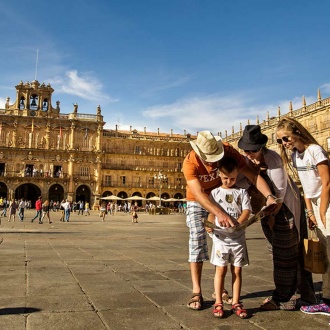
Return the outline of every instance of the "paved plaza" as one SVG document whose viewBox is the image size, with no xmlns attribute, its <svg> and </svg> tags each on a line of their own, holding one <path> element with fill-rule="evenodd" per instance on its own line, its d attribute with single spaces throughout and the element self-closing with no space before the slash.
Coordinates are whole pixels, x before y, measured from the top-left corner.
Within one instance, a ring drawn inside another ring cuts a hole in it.
<svg viewBox="0 0 330 330">
<path fill-rule="evenodd" d="M 110 329 L 164 329 L 235 329 L 254 330 L 267 329 L 286 330 L 291 329 L 308 330 L 329 329 L 329 317 L 320 315 L 314 316 L 304 314 L 298 311 L 259 311 L 258 307 L 264 298 L 269 296 L 273 288 L 271 260 L 259 224 L 255 224 L 247 229 L 247 234 L 250 265 L 243 270 L 242 302 L 252 317 L 242 320 L 228 310 L 224 319 L 217 319 L 212 316 L 212 300 L 214 267 L 207 262 L 203 274 L 203 294 L 206 301 L 205 309 L 201 311 L 190 311 L 186 306 L 191 294 L 191 283 L 188 261 L 188 230 L 185 224 L 185 216 L 176 214 L 162 215 L 139 214 L 138 224 L 131 224 L 131 215 L 122 213 L 114 216 L 106 215 L 106 221 L 102 222 L 96 211 L 92 211 L 90 216 L 81 216 L 73 213 L 69 223 L 59 222 L 60 213 L 51 212 L 52 224 L 30 223 L 35 211 L 28 210 L 24 222 L 8 222 L 6 217 L 1 219 L 0 235 L 3 239 L 0 249 L 0 329 L 17 330 L 89 329 L 93 330 Z M 318 274 L 314 279 L 315 286 L 319 291 L 321 278 Z M 227 274 L 227 289 L 231 279 Z"/>
</svg>

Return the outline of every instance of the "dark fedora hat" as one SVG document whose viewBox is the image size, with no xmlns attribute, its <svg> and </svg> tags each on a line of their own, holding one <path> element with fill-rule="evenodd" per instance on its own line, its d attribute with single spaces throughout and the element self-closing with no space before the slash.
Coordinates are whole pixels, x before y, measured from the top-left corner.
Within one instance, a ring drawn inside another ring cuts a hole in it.
<svg viewBox="0 0 330 330">
<path fill-rule="evenodd" d="M 246 125 L 243 132 L 243 135 L 238 142 L 238 147 L 243 150 L 253 150 L 260 149 L 265 146 L 268 140 L 268 138 L 266 135 L 261 133 L 261 129 L 259 125 Z"/>
</svg>

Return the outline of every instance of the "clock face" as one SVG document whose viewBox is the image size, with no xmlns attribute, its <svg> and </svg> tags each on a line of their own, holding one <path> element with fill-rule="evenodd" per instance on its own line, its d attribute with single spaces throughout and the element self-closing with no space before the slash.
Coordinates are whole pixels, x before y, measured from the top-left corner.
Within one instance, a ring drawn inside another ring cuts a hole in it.
<svg viewBox="0 0 330 330">
<path fill-rule="evenodd" d="M 35 116 L 36 114 L 37 113 L 33 110 L 31 110 L 30 113 L 31 116 Z"/>
</svg>

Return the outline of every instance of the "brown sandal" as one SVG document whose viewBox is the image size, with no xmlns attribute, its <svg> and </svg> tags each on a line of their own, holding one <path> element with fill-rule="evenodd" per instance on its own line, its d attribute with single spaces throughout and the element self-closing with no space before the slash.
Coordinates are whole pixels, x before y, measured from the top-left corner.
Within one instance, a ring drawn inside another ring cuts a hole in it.
<svg viewBox="0 0 330 330">
<path fill-rule="evenodd" d="M 259 308 L 262 310 L 268 311 L 275 310 L 279 310 L 280 308 L 279 304 L 276 302 L 271 298 L 266 298 L 263 302 L 263 303 Z"/>
<path fill-rule="evenodd" d="M 193 310 L 201 310 L 203 308 L 204 300 L 203 302 L 203 297 L 201 293 L 193 293 L 193 294 L 190 300 L 187 305 L 187 307 Z"/>
<path fill-rule="evenodd" d="M 217 318 L 223 318 L 224 316 L 223 304 L 221 303 L 217 303 L 219 304 L 214 304 L 214 309 L 212 311 L 213 316 Z"/>
<path fill-rule="evenodd" d="M 244 306 L 240 303 L 235 303 L 237 304 L 233 304 L 231 309 L 232 313 L 233 313 L 237 316 L 242 319 L 244 319 L 248 317 L 247 311 L 242 307 Z"/>
</svg>

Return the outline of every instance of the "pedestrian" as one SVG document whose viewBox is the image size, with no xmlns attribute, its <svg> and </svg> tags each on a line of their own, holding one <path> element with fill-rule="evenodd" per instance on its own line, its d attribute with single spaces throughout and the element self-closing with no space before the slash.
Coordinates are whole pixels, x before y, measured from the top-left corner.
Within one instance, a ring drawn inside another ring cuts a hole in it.
<svg viewBox="0 0 330 330">
<path fill-rule="evenodd" d="M 50 219 L 50 211 L 51 205 L 47 198 L 44 203 L 42 205 L 42 216 L 41 220 L 43 223 L 43 219 L 44 219 L 46 215 L 48 219 L 48 223 L 50 224 L 52 223 Z"/>
<path fill-rule="evenodd" d="M 9 223 L 12 218 L 14 223 L 15 222 L 16 212 L 18 208 L 18 204 L 17 204 L 16 200 L 13 199 L 10 204 L 9 209 L 9 216 L 8 221 Z"/>
<path fill-rule="evenodd" d="M 102 217 L 102 222 L 106 221 L 105 220 L 105 216 L 107 213 L 106 206 L 106 202 L 102 202 L 100 209 L 100 213 L 99 216 Z"/>
<path fill-rule="evenodd" d="M 242 155 L 228 143 L 222 142 L 220 136 L 215 136 L 209 131 L 200 131 L 196 140 L 190 141 L 193 150 L 188 153 L 183 162 L 183 171 L 187 184 L 186 189 L 187 207 L 186 224 L 190 228 L 189 243 L 189 259 L 193 289 L 193 294 L 187 306 L 194 310 L 199 310 L 203 308 L 203 298 L 201 285 L 203 262 L 209 260 L 206 232 L 203 223 L 202 219 L 207 218 L 208 211 L 218 217 L 219 225 L 229 227 L 234 224 L 229 215 L 224 212 L 219 206 L 212 203 L 208 197 L 211 191 L 221 185 L 221 179 L 218 175 L 218 161 L 224 156 L 234 158 L 238 162 L 239 172 L 248 177 L 257 187 L 267 199 L 267 204 L 274 203 L 275 199 L 264 179 L 254 173 L 246 163 L 243 155 Z M 228 294 L 225 290 L 223 300 L 231 305 L 231 302 L 228 298 Z"/>
<path fill-rule="evenodd" d="M 81 213 L 82 216 L 84 212 L 84 202 L 83 201 L 79 201 L 78 203 L 79 205 L 78 215 Z"/>
<path fill-rule="evenodd" d="M 244 151 L 248 165 L 261 175 L 268 184 L 277 200 L 278 204 L 276 209 L 268 216 L 264 217 L 261 221 L 261 225 L 269 247 L 272 256 L 273 266 L 273 277 L 275 288 L 271 297 L 265 299 L 260 307 L 263 310 L 293 310 L 296 306 L 296 298 L 295 293 L 300 291 L 301 301 L 310 304 L 314 304 L 316 300 L 313 283 L 312 274 L 304 269 L 303 244 L 303 239 L 308 237 L 306 217 L 304 210 L 305 205 L 302 198 L 298 187 L 287 174 L 280 155 L 276 152 L 265 147 L 269 138 L 262 133 L 259 125 L 247 125 L 244 130 L 242 136 L 238 142 L 238 147 Z M 257 196 L 256 193 L 252 194 L 254 187 L 250 185 L 246 179 L 246 184 L 242 186 L 248 188 L 251 193 L 251 203 L 254 204 L 254 199 L 263 200 Z M 258 205 L 256 210 L 260 209 L 263 205 Z M 237 185 L 241 185 L 245 181 L 240 181 Z"/>
<path fill-rule="evenodd" d="M 62 200 L 60 204 L 60 208 L 59 206 L 61 213 L 60 221 L 63 222 L 65 217 L 65 212 L 64 208 L 62 204 L 66 203 L 65 202 L 65 200 Z"/>
<path fill-rule="evenodd" d="M 62 221 L 69 222 L 70 217 L 70 213 L 71 209 L 70 203 L 67 198 L 64 203 L 63 201 L 61 204 L 62 208 L 63 206 L 64 212 L 64 220 Z"/>
<path fill-rule="evenodd" d="M 3 209 L 1 213 L 1 216 L 6 217 L 7 207 L 7 200 L 5 197 L 3 200 Z"/>
<path fill-rule="evenodd" d="M 138 220 L 138 213 L 137 215 L 138 206 L 136 202 L 135 203 L 132 208 L 132 223 L 138 223 L 137 218 Z"/>
<path fill-rule="evenodd" d="M 42 213 L 42 198 L 40 195 L 35 203 L 36 213 L 36 214 L 34 218 L 32 218 L 31 222 L 33 223 L 34 220 L 38 218 L 39 220 L 39 224 L 40 224 L 44 223 L 41 221 Z"/>
<path fill-rule="evenodd" d="M 85 216 L 90 215 L 89 209 L 90 210 L 89 202 L 86 202 L 85 205 Z"/>
<path fill-rule="evenodd" d="M 318 237 L 326 249 L 327 255 L 327 263 L 329 266 L 330 260 L 330 209 L 329 205 L 330 195 L 330 163 L 328 154 L 305 127 L 296 120 L 288 117 L 279 121 L 276 132 L 277 137 L 277 141 L 281 149 L 281 155 L 285 165 L 298 174 L 303 190 L 306 206 L 306 212 L 308 219 L 310 229 L 316 229 Z M 321 314 L 330 315 L 330 267 L 327 267 L 326 273 L 322 275 L 322 301 L 318 304 L 302 306 L 300 310 L 305 313 L 310 314 Z"/>
<path fill-rule="evenodd" d="M 232 282 L 232 290 L 233 294 L 231 312 L 243 319 L 247 317 L 247 312 L 240 301 L 241 288 L 242 284 L 242 267 L 249 264 L 245 233 L 245 229 L 233 231 L 233 228 L 222 227 L 224 229 L 216 229 L 210 235 L 212 238 L 213 244 L 210 262 L 216 267 L 214 279 L 214 286 L 216 298 L 213 311 L 213 316 L 217 318 L 223 318 L 224 314 L 222 293 L 223 293 L 228 264 L 231 264 Z M 245 189 L 237 187 L 235 184 L 239 172 L 237 161 L 233 158 L 223 157 L 219 162 L 218 167 L 222 185 L 212 190 L 209 196 L 210 200 L 218 205 L 230 215 L 238 225 L 248 219 L 251 212 L 250 197 Z M 208 217 L 209 221 L 219 226 L 219 221 L 211 212 Z"/>
<path fill-rule="evenodd" d="M 20 222 L 23 222 L 24 218 L 24 213 L 26 205 L 26 203 L 24 199 L 25 198 L 22 198 L 19 203 L 18 208 L 18 215 L 20 219 Z"/>
</svg>

